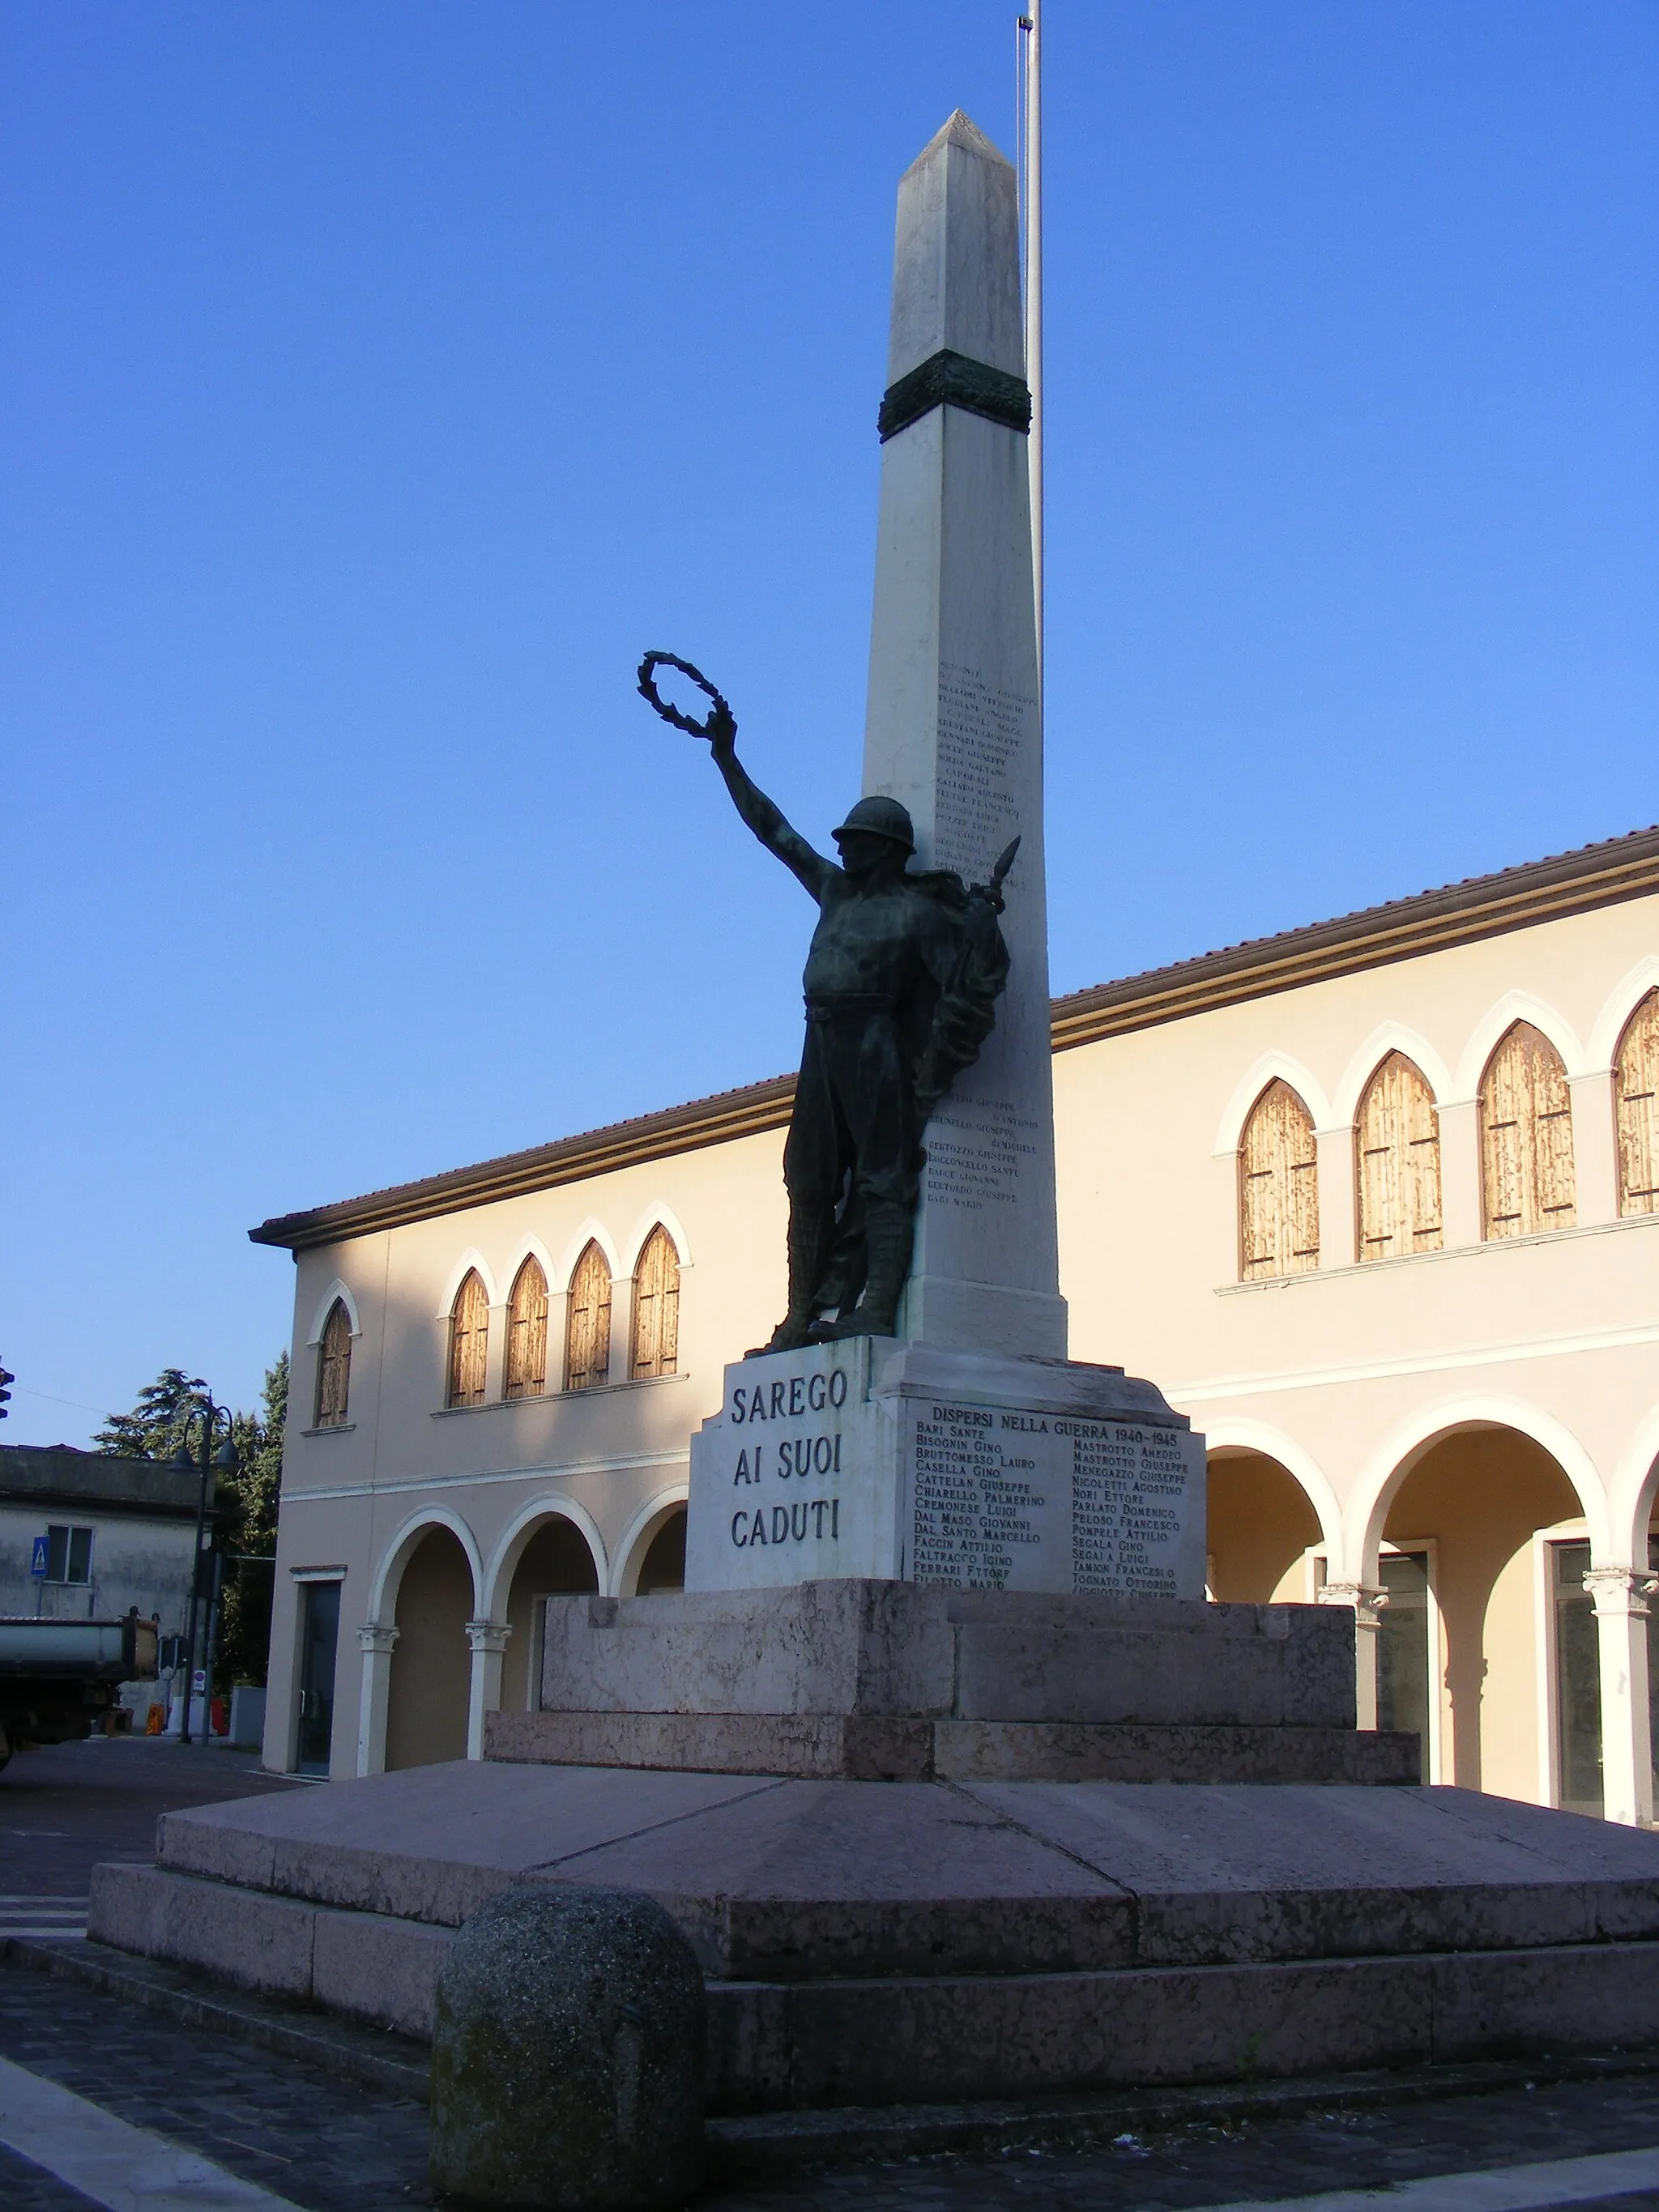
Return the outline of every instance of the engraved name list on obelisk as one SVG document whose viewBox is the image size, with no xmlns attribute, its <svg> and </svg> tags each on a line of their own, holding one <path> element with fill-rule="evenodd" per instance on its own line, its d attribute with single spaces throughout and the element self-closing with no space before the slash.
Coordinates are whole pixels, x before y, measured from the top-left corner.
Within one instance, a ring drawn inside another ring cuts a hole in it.
<svg viewBox="0 0 1659 2212">
<path fill-rule="evenodd" d="M 727 1367 L 723 1407 L 692 1439 L 686 1587 L 712 1590 L 856 1575 L 995 1589 L 1194 1598 L 1203 1595 L 1205 1496 L 1203 1442 L 1152 1384 L 1067 1358 L 1066 1316 L 1058 1283 L 1039 699 L 1016 178 L 1004 155 L 958 111 L 908 170 L 899 187 L 887 385 L 879 411 L 881 482 L 862 799 L 837 837 L 866 821 L 912 837 L 904 883 L 955 882 L 955 902 L 989 884 L 997 922 L 959 939 L 995 975 L 994 1018 L 926 1109 L 908 1273 L 883 1333 L 865 1333 L 869 1292 L 800 1327 L 797 1181 L 791 1180 L 791 1310 L 772 1348 Z M 820 942 L 857 895 L 854 848 L 842 844 L 847 878 L 788 844 L 780 817 L 729 765 L 724 771 L 748 825 L 816 891 L 823 915 L 807 968 L 808 1040 L 790 1146 L 800 1146 L 801 1095 L 825 1067 L 846 1006 L 813 1000 Z M 878 1217 L 887 1185 L 854 1169 L 838 1220 Z M 992 871 L 1019 839 L 1004 884 Z"/>
</svg>

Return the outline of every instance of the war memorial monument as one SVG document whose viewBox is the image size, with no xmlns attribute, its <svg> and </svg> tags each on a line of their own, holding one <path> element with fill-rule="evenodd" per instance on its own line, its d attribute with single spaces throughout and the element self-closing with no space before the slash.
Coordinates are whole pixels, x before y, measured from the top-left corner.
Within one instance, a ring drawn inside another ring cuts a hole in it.
<svg viewBox="0 0 1659 2212">
<path fill-rule="evenodd" d="M 786 1162 L 790 1201 L 788 1304 L 769 1346 L 732 1346 L 720 1410 L 694 1437 L 684 1594 L 550 1600 L 540 1710 L 490 1715 L 485 1756 L 166 1817 L 155 1865 L 97 1870 L 93 1937 L 425 2038 L 457 1933 L 487 1905 L 504 1929 L 526 1893 L 641 1893 L 665 1911 L 701 1967 L 707 2002 L 707 2109 L 737 2127 L 801 2112 L 985 2100 L 1659 2042 L 1659 1838 L 1419 1779 L 1418 1740 L 1356 1728 L 1354 1614 L 1345 1607 L 1206 1603 L 1203 1443 L 1152 1382 L 1069 1359 L 1057 1263 L 1038 695 L 1014 171 L 958 112 L 900 184 L 863 786 L 830 860 L 787 824 L 741 766 L 737 720 L 716 694 L 696 720 L 743 822 L 817 900 L 802 1073 Z"/>
</svg>

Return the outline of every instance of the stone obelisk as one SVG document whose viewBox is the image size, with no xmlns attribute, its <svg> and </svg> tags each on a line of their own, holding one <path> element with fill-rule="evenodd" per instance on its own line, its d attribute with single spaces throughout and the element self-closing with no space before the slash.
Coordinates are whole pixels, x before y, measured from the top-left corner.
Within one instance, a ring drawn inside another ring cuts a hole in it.
<svg viewBox="0 0 1659 2212">
<path fill-rule="evenodd" d="M 1010 840 L 1020 837 L 1002 922 L 1012 963 L 993 1036 L 933 1116 L 902 1334 L 928 1346 L 1064 1358 L 1066 1312 L 1058 1288 L 1044 864 L 1042 730 L 1034 601 L 1017 185 L 1014 168 L 961 111 L 955 112 L 904 175 L 899 191 L 887 387 L 880 413 L 882 471 L 863 788 L 902 799 L 916 826 L 918 867 L 944 867 L 981 883 Z"/>
<path fill-rule="evenodd" d="M 882 479 L 863 791 L 902 800 L 917 833 L 915 866 L 985 884 L 1007 844 L 1020 838 L 1000 922 L 1012 963 L 992 1033 L 928 1121 L 913 1260 L 896 1336 L 852 1335 L 752 1357 L 726 1368 L 722 1408 L 692 1437 L 686 1588 L 708 1593 L 850 1577 L 929 1582 L 970 1589 L 1199 1598 L 1204 1584 L 1203 1443 L 1152 1384 L 1066 1358 L 1066 1309 L 1058 1288 L 1042 825 L 1042 771 L 1016 185 L 1012 167 L 958 111 L 914 162 L 900 185 L 888 384 L 881 405 Z"/>
</svg>

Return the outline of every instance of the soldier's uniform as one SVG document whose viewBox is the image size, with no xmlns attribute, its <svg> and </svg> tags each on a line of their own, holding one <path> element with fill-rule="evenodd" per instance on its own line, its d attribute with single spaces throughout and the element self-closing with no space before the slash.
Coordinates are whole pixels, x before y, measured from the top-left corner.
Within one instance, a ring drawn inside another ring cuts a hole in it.
<svg viewBox="0 0 1659 2212">
<path fill-rule="evenodd" d="M 936 1003 L 957 963 L 959 933 L 950 915 L 928 891 L 906 885 L 889 893 L 854 898 L 837 870 L 827 893 L 804 974 L 807 1029 L 783 1165 L 791 1205 L 791 1319 L 799 1327 L 798 1279 L 812 1284 L 811 1303 L 849 1306 L 863 1283 L 878 1297 L 896 1267 L 901 1285 L 908 1262 L 922 1157 L 916 1073 Z"/>
<path fill-rule="evenodd" d="M 1009 960 L 997 921 L 1008 850 L 988 887 L 969 890 L 953 873 L 879 871 L 853 875 L 821 856 L 755 786 L 737 759 L 730 709 L 718 701 L 705 734 L 741 818 L 814 896 L 821 910 L 804 975 L 807 1029 L 783 1168 L 789 1199 L 789 1306 L 767 1349 L 789 1349 L 820 1334 L 892 1334 L 911 1255 L 925 1121 L 956 1074 L 973 1061 L 993 1025 L 994 1003 L 1006 981 Z M 885 839 L 906 858 L 915 852 L 914 828 L 905 806 L 888 797 L 860 799 L 835 836 Z"/>
<path fill-rule="evenodd" d="M 790 1200 L 790 1304 L 774 1345 L 803 1340 L 817 1308 L 837 1306 L 842 1326 L 889 1330 L 908 1267 L 921 1170 L 922 1125 L 955 1066 L 919 1093 L 918 1073 L 938 1053 L 939 1014 L 976 961 L 985 1029 L 1007 964 L 990 910 L 976 915 L 956 877 L 908 875 L 878 892 L 858 889 L 840 869 L 821 860 L 813 889 L 822 908 L 804 974 L 807 1028 L 783 1170 Z M 836 833 L 860 830 L 915 850 L 908 812 L 891 799 L 861 799 Z M 848 1322 L 861 1289 L 863 1310 Z"/>
</svg>

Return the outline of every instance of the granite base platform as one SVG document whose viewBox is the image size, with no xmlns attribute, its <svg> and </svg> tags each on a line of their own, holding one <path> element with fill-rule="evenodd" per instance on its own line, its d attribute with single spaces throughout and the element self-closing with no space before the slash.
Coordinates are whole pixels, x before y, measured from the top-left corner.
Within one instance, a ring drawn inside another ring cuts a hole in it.
<svg viewBox="0 0 1659 2212">
<path fill-rule="evenodd" d="M 657 1896 L 689 1934 L 709 1978 L 711 2108 L 729 2112 L 1193 2082 L 1659 2042 L 1659 1836 L 1464 1791 L 1412 1787 L 825 1781 L 484 1762 L 432 1767 L 165 1816 L 155 1867 L 106 1866 L 94 1871 L 89 1931 L 96 1940 L 418 2035 L 428 2032 L 434 1981 L 453 1930 L 500 1887 L 524 1881 L 621 1885 Z"/>
</svg>

